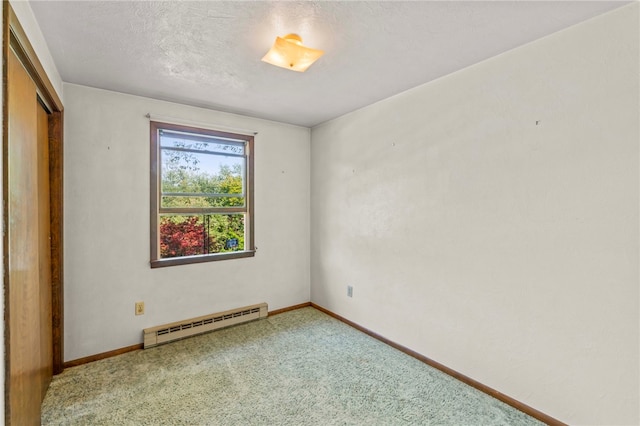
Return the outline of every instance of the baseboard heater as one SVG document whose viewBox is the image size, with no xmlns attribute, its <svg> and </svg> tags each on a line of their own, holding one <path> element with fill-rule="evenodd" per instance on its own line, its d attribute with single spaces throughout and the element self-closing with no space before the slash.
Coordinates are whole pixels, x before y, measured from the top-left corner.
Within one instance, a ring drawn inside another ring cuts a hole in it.
<svg viewBox="0 0 640 426">
<path fill-rule="evenodd" d="M 268 313 L 268 306 L 266 302 L 254 305 L 199 317 L 163 325 L 147 328 L 143 330 L 144 336 L 144 348 L 150 348 L 165 343 L 222 328 L 258 319 L 267 317 Z"/>
</svg>

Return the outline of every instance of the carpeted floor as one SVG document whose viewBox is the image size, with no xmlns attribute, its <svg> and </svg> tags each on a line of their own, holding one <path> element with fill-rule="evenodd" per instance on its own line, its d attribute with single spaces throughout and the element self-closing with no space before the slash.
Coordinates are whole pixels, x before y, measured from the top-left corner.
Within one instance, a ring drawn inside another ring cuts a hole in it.
<svg viewBox="0 0 640 426">
<path fill-rule="evenodd" d="M 42 425 L 540 425 L 538 421 L 312 308 L 303 308 L 258 321 L 221 330 L 150 349 L 137 351 L 69 369 L 54 378 L 43 404 Z"/>
</svg>

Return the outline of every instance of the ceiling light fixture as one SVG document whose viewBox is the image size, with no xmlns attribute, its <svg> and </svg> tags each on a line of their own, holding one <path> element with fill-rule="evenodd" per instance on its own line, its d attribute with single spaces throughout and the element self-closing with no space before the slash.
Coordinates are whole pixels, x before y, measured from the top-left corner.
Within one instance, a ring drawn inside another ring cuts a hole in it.
<svg viewBox="0 0 640 426">
<path fill-rule="evenodd" d="M 300 72 L 303 72 L 325 53 L 324 51 L 307 47 L 302 44 L 302 38 L 296 34 L 289 34 L 282 37 L 277 37 L 272 47 L 262 59 L 263 61 L 276 66 Z"/>
</svg>

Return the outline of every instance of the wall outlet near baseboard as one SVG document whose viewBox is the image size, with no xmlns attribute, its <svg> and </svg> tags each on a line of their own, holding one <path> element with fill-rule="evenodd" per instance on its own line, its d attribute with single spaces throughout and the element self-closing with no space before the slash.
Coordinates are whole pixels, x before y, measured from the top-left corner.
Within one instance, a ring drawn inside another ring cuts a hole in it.
<svg viewBox="0 0 640 426">
<path fill-rule="evenodd" d="M 353 286 L 349 285 L 347 287 L 347 296 L 349 297 L 353 297 Z"/>
<path fill-rule="evenodd" d="M 144 313 L 144 302 L 136 302 L 135 305 L 135 315 L 143 315 Z"/>
</svg>

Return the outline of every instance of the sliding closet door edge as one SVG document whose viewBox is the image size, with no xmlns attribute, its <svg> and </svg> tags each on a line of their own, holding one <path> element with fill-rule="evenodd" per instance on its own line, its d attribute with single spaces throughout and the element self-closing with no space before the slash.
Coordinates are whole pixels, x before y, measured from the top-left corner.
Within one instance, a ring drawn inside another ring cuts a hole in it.
<svg viewBox="0 0 640 426">
<path fill-rule="evenodd" d="M 52 316 L 53 360 L 53 375 L 62 373 L 64 366 L 64 294 L 63 290 L 64 268 L 63 236 L 64 232 L 63 221 L 64 214 L 63 203 L 63 142 L 62 137 L 63 133 L 64 111 L 55 111 L 50 114 L 49 127 L 50 183 L 50 207 L 51 247 Z"/>
<path fill-rule="evenodd" d="M 3 229 L 8 229 L 8 169 L 6 166 L 8 162 L 8 104 L 6 95 L 8 88 L 8 78 L 7 80 L 9 43 L 10 36 L 9 21 L 9 2 L 3 2 L 2 17 L 3 26 L 2 37 L 2 91 L 3 95 L 2 110 L 2 115 L 3 119 L 2 126 L 2 193 Z M 10 317 L 10 305 L 9 282 L 8 269 L 9 271 L 8 246 L 8 238 L 3 237 L 3 304 L 4 312 L 3 316 L 4 324 L 4 388 L 4 424 L 10 424 L 11 409 L 10 398 L 10 371 L 11 366 L 9 354 L 10 352 L 10 329 L 9 325 Z"/>
</svg>

